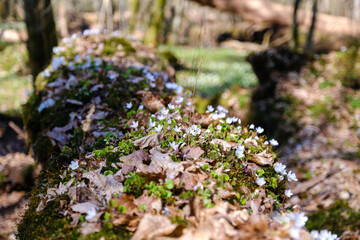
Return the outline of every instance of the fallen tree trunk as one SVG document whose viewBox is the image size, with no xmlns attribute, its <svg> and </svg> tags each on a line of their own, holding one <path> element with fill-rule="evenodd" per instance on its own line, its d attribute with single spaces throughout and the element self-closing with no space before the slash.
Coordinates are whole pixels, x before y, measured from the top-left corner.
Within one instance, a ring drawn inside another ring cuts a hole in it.
<svg viewBox="0 0 360 240">
<path fill-rule="evenodd" d="M 276 140 L 266 141 L 266 136 L 261 136 L 262 128 L 253 129 L 241 128 L 239 119 L 233 117 L 225 119 L 227 110 L 220 106 L 204 114 L 195 113 L 190 94 L 174 82 L 167 63 L 155 52 L 136 42 L 113 35 L 106 36 L 87 30 L 84 37 L 74 37 L 64 40 L 65 46 L 53 49 L 56 54 L 52 63 L 37 79 L 37 88 L 23 109 L 24 121 L 31 145 L 37 159 L 47 165 L 31 193 L 29 207 L 19 226 L 17 235 L 19 239 L 131 239 L 137 240 L 166 239 L 197 239 L 200 235 L 210 240 L 214 235 L 219 239 L 289 239 L 295 231 L 303 239 L 310 239 L 309 233 L 294 219 L 305 216 L 301 214 L 284 214 L 281 218 L 287 225 L 278 224 L 269 216 L 276 211 L 286 211 L 289 190 L 285 191 L 285 184 L 297 177 L 280 165 L 272 147 L 278 145 Z"/>
<path fill-rule="evenodd" d="M 241 16 L 243 20 L 259 24 L 279 25 L 284 26 L 292 26 L 293 7 L 280 4 L 269 1 L 255 0 L 248 1 L 246 0 L 191 0 L 203 5 L 212 7 L 217 9 L 235 14 Z M 352 36 L 360 33 L 360 26 L 359 22 L 340 16 L 334 16 L 318 12 L 317 19 L 316 31 L 323 34 L 347 35 Z M 298 10 L 297 16 L 297 20 L 300 27 L 305 27 L 308 29 L 311 25 L 311 13 L 303 10 Z"/>
</svg>

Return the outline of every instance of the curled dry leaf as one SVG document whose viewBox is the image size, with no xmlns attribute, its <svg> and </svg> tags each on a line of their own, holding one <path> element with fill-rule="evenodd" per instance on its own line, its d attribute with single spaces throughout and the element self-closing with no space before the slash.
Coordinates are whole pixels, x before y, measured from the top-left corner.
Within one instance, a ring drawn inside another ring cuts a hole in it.
<svg viewBox="0 0 360 240">
<path fill-rule="evenodd" d="M 210 124 L 215 122 L 213 118 L 211 117 L 211 113 L 206 113 L 202 114 L 198 113 L 195 113 L 193 117 L 191 118 L 191 122 L 195 124 L 201 125 L 203 127 L 207 128 Z"/>
<path fill-rule="evenodd" d="M 95 111 L 95 105 L 94 102 L 91 106 L 91 107 L 86 116 L 86 120 L 82 122 L 83 126 L 83 130 L 84 132 L 88 132 L 90 129 L 93 116 L 93 115 Z"/>
<path fill-rule="evenodd" d="M 142 149 L 139 150 L 129 155 L 120 157 L 120 161 L 123 162 L 122 170 L 122 174 L 126 175 L 130 172 L 136 167 L 138 167 L 144 163 L 142 162 L 148 162 L 150 159 L 149 154 L 145 151 Z"/>
<path fill-rule="evenodd" d="M 171 223 L 171 222 L 168 217 L 159 215 L 153 215 L 149 213 L 144 215 L 140 222 L 137 230 L 132 238 L 132 240 L 147 240 L 154 239 L 158 237 L 170 235 L 175 229 L 177 225 Z"/>
<path fill-rule="evenodd" d="M 245 145 L 251 145 L 256 147 L 257 145 L 258 147 L 258 144 L 256 140 L 250 137 L 251 138 L 247 138 L 244 142 Z"/>
<path fill-rule="evenodd" d="M 101 227 L 99 223 L 93 223 L 87 222 L 83 222 L 80 227 L 79 232 L 80 232 L 84 235 L 87 235 L 92 233 L 99 232 L 99 231 Z"/>
<path fill-rule="evenodd" d="M 62 127 L 56 127 L 52 129 L 52 130 L 45 133 L 45 135 L 49 137 L 52 141 L 54 140 L 58 143 L 59 143 L 61 147 L 67 144 L 68 140 L 70 139 L 71 135 L 67 134 L 66 135 L 66 131 L 73 129 L 74 125 L 73 126 L 73 122 L 69 122 L 68 124 Z M 57 143 L 53 142 L 52 142 L 54 146 Z"/>
<path fill-rule="evenodd" d="M 258 154 L 254 154 L 252 159 L 251 157 L 250 161 L 251 161 L 261 166 L 268 166 L 273 164 L 274 158 L 273 160 L 273 155 L 270 153 L 266 153 L 266 150 Z"/>
<path fill-rule="evenodd" d="M 147 109 L 152 113 L 154 113 L 161 109 L 165 107 L 163 100 L 154 96 L 150 93 L 142 90 L 143 91 L 138 91 L 137 94 L 142 96 L 142 101 L 146 109 Z"/>
<path fill-rule="evenodd" d="M 237 144 L 220 139 L 214 139 L 209 143 L 214 144 L 220 144 L 218 145 L 222 146 L 223 150 L 224 151 L 228 153 L 229 151 L 230 153 L 231 148 L 236 146 Z"/>
<path fill-rule="evenodd" d="M 174 177 L 175 177 L 181 172 L 185 169 L 184 168 L 182 164 L 178 162 L 174 162 L 171 158 L 168 153 L 162 153 L 160 148 L 159 147 L 155 147 L 150 150 L 150 154 L 151 162 L 149 166 L 149 170 L 153 173 L 157 174 L 158 173 L 165 173 Z"/>
<path fill-rule="evenodd" d="M 187 158 L 196 160 L 197 159 L 205 152 L 199 147 L 198 146 L 194 147 L 187 146 L 186 148 L 181 149 L 182 154 Z"/>
<path fill-rule="evenodd" d="M 151 134 L 136 140 L 133 142 L 135 146 L 139 146 L 142 149 L 148 147 L 152 147 L 159 146 L 160 144 L 160 142 L 163 138 L 163 134 L 161 133 L 154 133 L 152 134 Z"/>
<path fill-rule="evenodd" d="M 98 210 L 99 208 L 100 207 L 92 202 L 85 202 L 83 203 L 78 203 L 71 206 L 71 208 L 74 212 L 83 213 L 87 213 L 90 209 L 94 209 Z"/>
</svg>

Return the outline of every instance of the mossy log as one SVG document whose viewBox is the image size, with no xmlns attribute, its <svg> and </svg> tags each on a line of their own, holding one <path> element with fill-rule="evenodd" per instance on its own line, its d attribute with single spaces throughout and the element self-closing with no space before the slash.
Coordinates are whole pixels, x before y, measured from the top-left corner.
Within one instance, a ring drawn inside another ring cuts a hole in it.
<svg viewBox="0 0 360 240">
<path fill-rule="evenodd" d="M 46 165 L 30 195 L 29 207 L 18 228 L 17 239 L 198 239 L 199 234 L 208 239 L 256 239 L 288 239 L 295 231 L 304 239 L 310 239 L 309 234 L 296 219 L 305 215 L 299 213 L 288 213 L 286 182 L 297 179 L 294 174 L 285 170 L 285 166 L 280 164 L 272 145 L 277 145 L 275 140 L 267 142 L 261 128 L 251 129 L 241 127 L 239 119 L 232 117 L 225 118 L 228 111 L 219 105 L 212 113 L 199 114 L 195 112 L 191 93 L 175 83 L 173 70 L 157 53 L 134 41 L 114 35 L 103 35 L 93 31 L 87 31 L 82 35 L 63 40 L 63 46 L 56 48 L 52 64 L 38 76 L 36 90 L 24 107 L 24 122 L 29 138 L 29 143 L 38 161 Z M 281 224 L 284 218 L 288 219 L 287 223 Z"/>
</svg>

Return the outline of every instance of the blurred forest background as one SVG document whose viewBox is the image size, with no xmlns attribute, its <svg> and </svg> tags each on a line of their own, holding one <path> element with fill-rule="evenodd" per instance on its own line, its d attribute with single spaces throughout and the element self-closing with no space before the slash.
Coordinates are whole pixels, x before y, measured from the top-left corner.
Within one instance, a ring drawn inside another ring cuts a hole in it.
<svg viewBox="0 0 360 240">
<path fill-rule="evenodd" d="M 359 184 L 360 134 L 360 0 L 227 0 L 46 0 L 0 0 L 0 238 L 7 239 L 15 231 L 19 213 L 26 202 L 25 192 L 30 188 L 39 169 L 35 166 L 31 157 L 26 154 L 25 137 L 21 117 L 21 106 L 33 90 L 35 77 L 50 63 L 53 47 L 61 44 L 63 38 L 69 38 L 88 29 L 112 32 L 117 31 L 122 35 L 129 35 L 159 50 L 176 70 L 177 83 L 191 89 L 196 84 L 196 102 L 199 112 L 205 112 L 208 104 L 225 106 L 234 115 L 242 119 L 244 124 L 254 123 L 265 128 L 266 134 L 279 140 L 283 158 L 298 174 L 301 183 L 295 188 L 293 202 L 312 214 L 307 228 L 312 229 L 328 228 L 340 236 L 360 228 L 360 188 Z M 348 213 L 346 219 L 337 221 L 344 210 Z"/>
</svg>

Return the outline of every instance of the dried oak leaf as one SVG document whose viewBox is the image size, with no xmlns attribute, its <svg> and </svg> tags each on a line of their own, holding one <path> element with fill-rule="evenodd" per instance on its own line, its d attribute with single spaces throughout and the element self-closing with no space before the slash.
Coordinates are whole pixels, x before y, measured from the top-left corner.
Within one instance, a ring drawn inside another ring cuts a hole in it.
<svg viewBox="0 0 360 240">
<path fill-rule="evenodd" d="M 273 164 L 274 158 L 273 160 L 273 155 L 270 153 L 266 153 L 266 150 L 264 150 L 264 151 L 258 154 L 251 155 L 254 157 L 249 160 L 261 166 L 268 166 Z"/>
<path fill-rule="evenodd" d="M 159 146 L 160 144 L 160 142 L 163 138 L 164 137 L 162 133 L 154 133 L 136 140 L 132 143 L 136 146 L 138 146 L 142 149 L 148 147 L 152 147 Z"/>
<path fill-rule="evenodd" d="M 146 109 L 147 109 L 152 113 L 154 113 L 161 109 L 165 107 L 163 100 L 152 95 L 151 93 L 142 90 L 135 93 L 142 96 L 142 101 Z"/>
<path fill-rule="evenodd" d="M 92 233 L 99 232 L 99 231 L 101 227 L 102 226 L 98 223 L 83 222 L 80 227 L 79 230 L 79 232 L 83 234 L 83 235 L 87 235 Z"/>
<path fill-rule="evenodd" d="M 210 124 L 215 122 L 213 118 L 211 117 L 211 113 L 206 113 L 202 114 L 198 113 L 194 113 L 196 114 L 191 118 L 191 122 L 195 124 L 201 125 L 201 127 L 208 127 Z"/>
<path fill-rule="evenodd" d="M 178 162 L 174 162 L 171 158 L 168 153 L 163 153 L 161 152 L 161 148 L 157 147 L 155 147 L 150 150 L 150 154 L 151 162 L 149 166 L 149 170 L 153 173 L 157 174 L 160 173 L 166 173 L 167 175 L 171 175 L 175 177 L 181 172 L 185 169 L 184 168 L 182 164 Z"/>
<path fill-rule="evenodd" d="M 196 185 L 200 182 L 202 182 L 208 178 L 208 175 L 200 173 L 194 174 L 195 173 L 190 173 L 186 171 L 182 171 L 184 172 L 181 172 L 180 177 L 175 179 L 174 182 L 177 185 L 179 185 L 181 181 L 183 183 L 182 188 L 184 188 L 186 190 L 193 190 Z"/>
<path fill-rule="evenodd" d="M 185 158 L 193 159 L 195 160 L 199 158 L 204 152 L 201 148 L 197 146 L 195 147 L 186 146 L 188 147 L 181 149 L 181 151 Z"/>
<path fill-rule="evenodd" d="M 224 152 L 230 152 L 231 148 L 236 146 L 237 144 L 220 139 L 214 139 L 209 143 L 213 144 L 217 144 L 221 146 L 222 146 Z"/>
<path fill-rule="evenodd" d="M 68 124 L 62 127 L 56 127 L 51 130 L 52 131 L 47 131 L 45 134 L 45 136 L 49 137 L 52 142 L 53 145 L 57 145 L 56 144 L 54 141 L 54 140 L 60 144 L 60 146 L 64 146 L 67 143 L 71 136 L 70 135 L 65 133 L 65 132 L 70 130 L 74 127 L 73 122 L 69 122 Z"/>
<path fill-rule="evenodd" d="M 123 162 L 122 168 L 121 171 L 122 174 L 126 175 L 132 171 L 133 171 L 135 167 L 139 167 L 144 164 L 142 163 L 144 162 L 148 162 L 150 159 L 149 154 L 145 151 L 142 149 L 139 150 L 129 155 L 120 157 L 119 161 Z"/>
<path fill-rule="evenodd" d="M 165 236 L 169 235 L 176 229 L 177 225 L 171 223 L 171 222 L 168 217 L 159 215 L 153 215 L 149 213 L 145 214 L 143 218 L 142 218 L 136 231 L 132 238 L 132 240 L 148 240 L 155 239 L 158 237 Z"/>
<path fill-rule="evenodd" d="M 142 204 L 146 204 L 146 205 L 150 211 L 153 210 L 154 210 L 158 213 L 161 211 L 162 207 L 162 203 L 160 198 L 155 198 L 151 196 L 149 196 L 147 190 L 145 190 L 143 194 L 139 197 L 134 200 L 134 202 L 138 207 Z"/>
</svg>

